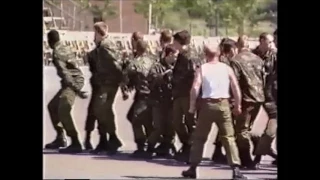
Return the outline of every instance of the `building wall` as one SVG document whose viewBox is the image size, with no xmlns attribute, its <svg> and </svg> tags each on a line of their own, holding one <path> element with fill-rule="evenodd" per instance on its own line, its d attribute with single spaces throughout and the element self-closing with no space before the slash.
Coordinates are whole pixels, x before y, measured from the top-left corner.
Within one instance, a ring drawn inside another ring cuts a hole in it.
<svg viewBox="0 0 320 180">
<path fill-rule="evenodd" d="M 82 11 L 78 13 L 80 10 L 79 6 L 77 6 L 69 0 L 61 0 L 64 14 L 63 15 L 66 21 L 67 26 L 70 30 L 83 31 L 92 31 L 93 23 L 93 18 L 92 14 L 88 11 Z M 134 7 L 134 3 L 140 0 L 122 0 L 122 33 L 131 33 L 135 31 L 139 31 L 145 34 L 147 33 L 147 28 L 148 20 L 139 14 L 135 13 Z M 114 18 L 106 20 L 106 22 L 109 26 L 109 32 L 115 32 L 120 33 L 120 23 L 119 8 L 120 0 L 112 0 L 112 4 L 115 8 L 118 14 Z M 61 16 L 60 4 L 52 5 L 45 1 L 44 6 L 50 8 L 55 16 Z M 103 5 L 103 1 L 99 0 L 91 0 L 91 4 L 98 5 Z M 76 12 L 76 18 L 75 25 L 73 25 L 74 20 L 70 17 L 73 16 L 74 12 Z"/>
</svg>

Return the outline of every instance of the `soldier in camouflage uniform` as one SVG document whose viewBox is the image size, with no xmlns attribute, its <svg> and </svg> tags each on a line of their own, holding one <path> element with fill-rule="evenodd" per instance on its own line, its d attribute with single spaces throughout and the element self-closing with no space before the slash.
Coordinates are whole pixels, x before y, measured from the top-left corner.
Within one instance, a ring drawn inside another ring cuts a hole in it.
<svg viewBox="0 0 320 180">
<path fill-rule="evenodd" d="M 97 22 L 94 26 L 95 34 L 97 43 L 97 55 L 95 56 L 96 68 L 96 74 L 98 90 L 97 95 L 93 101 L 93 105 L 94 113 L 98 120 L 99 127 L 99 131 L 100 139 L 98 144 L 93 153 L 97 153 L 108 150 L 106 151 L 110 154 L 113 154 L 117 152 L 118 148 L 122 146 L 122 144 L 116 134 L 115 115 L 114 116 L 113 106 L 116 94 L 119 87 L 123 79 L 122 66 L 123 68 L 122 53 L 123 52 L 117 51 L 117 47 L 115 43 L 111 41 L 107 34 L 108 26 L 103 22 Z M 109 141 L 107 138 L 107 132 L 109 135 Z"/>
<path fill-rule="evenodd" d="M 260 44 L 253 52 L 260 56 L 264 61 L 266 77 L 265 90 L 266 100 L 264 104 L 264 108 L 269 118 L 266 129 L 259 142 L 254 153 L 256 156 L 254 161 L 257 165 L 261 160 L 261 155 L 268 155 L 276 159 L 275 164 L 277 161 L 277 156 L 276 152 L 272 148 L 272 143 L 276 135 L 277 125 L 277 92 L 277 56 L 276 52 L 272 48 L 273 38 L 270 34 L 264 33 L 259 37 Z"/>
<path fill-rule="evenodd" d="M 235 128 L 240 157 L 243 166 L 250 169 L 255 169 L 255 166 L 252 160 L 250 150 L 250 146 L 251 136 L 250 131 L 255 120 L 258 114 L 261 107 L 265 100 L 264 89 L 264 72 L 263 68 L 264 64 L 262 59 L 251 52 L 248 45 L 247 38 L 244 36 L 239 38 L 238 43 L 239 47 L 241 47 L 241 51 L 230 61 L 230 65 L 234 71 L 236 76 L 238 79 L 240 88 L 242 92 L 242 112 L 240 116 L 235 117 Z"/>
<path fill-rule="evenodd" d="M 195 126 L 195 121 L 194 114 L 188 113 L 189 103 L 189 96 L 191 87 L 193 82 L 196 65 L 196 58 L 193 50 L 192 52 L 189 46 L 191 38 L 191 36 L 188 31 L 184 30 L 184 31 L 179 32 L 174 35 L 174 46 L 179 50 L 179 54 L 173 70 L 173 96 L 174 100 L 173 105 L 173 122 L 174 128 L 178 136 L 181 143 L 183 144 L 180 150 L 176 155 L 176 160 L 186 161 L 188 160 L 190 148 L 189 139 L 192 133 Z"/>
<path fill-rule="evenodd" d="M 148 146 L 147 150 L 144 154 L 143 158 L 151 158 L 155 152 L 162 156 L 170 155 L 170 150 L 173 146 L 174 136 L 174 131 L 172 121 L 172 107 L 173 103 L 172 92 L 172 73 L 173 65 L 177 58 L 178 52 L 172 45 L 166 46 L 165 54 L 164 58 L 160 59 L 160 61 L 155 63 L 151 69 L 148 77 L 150 90 L 151 91 L 149 99 L 152 107 L 152 111 L 154 126 L 154 130 L 148 138 Z M 161 141 L 161 135 L 162 137 L 161 148 L 158 148 L 158 151 L 156 152 L 155 145 Z"/>
<path fill-rule="evenodd" d="M 139 32 L 134 32 L 132 35 L 131 39 L 132 53 L 134 58 L 136 55 L 136 49 L 138 40 L 143 40 L 143 35 Z"/>
<path fill-rule="evenodd" d="M 160 59 L 164 58 L 165 53 L 164 52 L 166 46 L 172 43 L 172 38 L 173 40 L 172 33 L 170 30 L 166 29 L 162 31 L 160 35 L 160 41 L 159 39 L 160 43 L 161 49 L 160 48 L 159 55 Z"/>
<path fill-rule="evenodd" d="M 57 133 L 57 137 L 53 142 L 46 145 L 45 148 L 52 149 L 58 149 L 66 146 L 66 141 L 63 133 L 63 129 L 71 139 L 71 145 L 64 149 L 60 149 L 59 152 L 64 153 L 78 153 L 82 151 L 82 148 L 78 138 L 78 133 L 77 131 L 71 115 L 71 110 L 77 95 L 81 98 L 87 98 L 86 92 L 80 91 L 84 85 L 84 79 L 83 74 L 80 69 L 76 63 L 76 58 L 70 47 L 63 45 L 60 40 L 59 33 L 55 30 L 51 30 L 48 34 L 48 42 L 50 46 L 53 50 L 53 63 L 57 70 L 57 74 L 61 79 L 61 88 L 58 92 L 48 104 L 48 109 L 53 126 Z"/>
<path fill-rule="evenodd" d="M 134 88 L 136 91 L 134 97 L 134 101 L 129 110 L 127 115 L 127 119 L 131 122 L 134 136 L 134 140 L 137 146 L 137 150 L 133 152 L 133 157 L 139 157 L 144 152 L 145 144 L 147 139 L 150 135 L 153 130 L 152 117 L 151 111 L 150 107 L 148 103 L 148 98 L 150 93 L 148 81 L 148 75 L 151 68 L 155 60 L 146 55 L 147 45 L 143 40 L 138 40 L 136 46 L 136 55 L 135 59 L 130 62 L 125 71 L 126 75 L 125 85 L 130 89 Z"/>
</svg>

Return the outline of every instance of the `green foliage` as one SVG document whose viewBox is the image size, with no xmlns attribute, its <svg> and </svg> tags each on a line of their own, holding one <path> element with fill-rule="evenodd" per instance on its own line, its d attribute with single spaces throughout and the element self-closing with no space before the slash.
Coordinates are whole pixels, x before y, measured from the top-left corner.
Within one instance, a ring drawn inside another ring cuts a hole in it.
<svg viewBox="0 0 320 180">
<path fill-rule="evenodd" d="M 83 8 L 79 11 L 87 10 L 91 12 L 94 17 L 102 17 L 102 19 L 111 19 L 115 17 L 117 13 L 116 8 L 111 4 L 112 0 L 103 0 L 103 6 L 96 5 L 92 5 L 89 0 L 76 0 L 82 7 Z"/>
<path fill-rule="evenodd" d="M 149 10 L 149 4 L 152 3 L 152 14 L 153 24 L 160 25 L 156 27 L 165 27 L 175 29 L 180 29 L 178 26 L 185 24 L 189 25 L 193 20 L 200 19 L 206 22 L 209 27 L 216 27 L 217 23 L 219 22 L 218 27 L 226 29 L 226 33 L 236 30 L 237 34 L 242 34 L 252 32 L 259 22 L 264 21 L 271 21 L 275 22 L 276 17 L 274 11 L 277 4 L 277 0 L 141 0 L 135 4 L 135 11 L 140 14 L 144 15 L 145 18 L 148 18 Z M 176 17 L 171 17 L 173 12 Z M 217 17 L 220 21 L 216 22 Z M 273 12 L 269 10 L 273 8 Z"/>
</svg>

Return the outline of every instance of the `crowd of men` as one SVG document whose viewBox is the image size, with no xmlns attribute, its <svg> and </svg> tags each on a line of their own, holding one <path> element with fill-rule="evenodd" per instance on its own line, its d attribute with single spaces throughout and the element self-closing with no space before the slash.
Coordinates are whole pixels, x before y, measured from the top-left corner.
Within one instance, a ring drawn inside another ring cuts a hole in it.
<svg viewBox="0 0 320 180">
<path fill-rule="evenodd" d="M 272 44 L 276 42 L 277 32 L 272 35 L 264 33 L 259 37 L 260 45 L 254 50 L 249 49 L 247 36 L 242 36 L 236 41 L 226 38 L 221 41 L 219 49 L 206 45 L 203 49 L 203 58 L 190 49 L 190 43 L 191 35 L 185 30 L 173 34 L 168 30 L 163 30 L 160 37 L 161 51 L 157 56 L 150 56 L 147 52 L 147 44 L 139 32 L 132 33 L 132 47 L 133 59 L 126 57 L 127 52 L 117 50 L 115 45 L 108 37 L 108 26 L 103 22 L 96 22 L 94 26 L 96 47 L 88 55 L 88 62 L 92 76 L 90 80 L 92 90 L 85 127 L 86 133 L 84 148 L 94 154 L 105 152 L 109 155 L 114 155 L 122 145 L 121 141 L 116 132 L 115 118 L 113 106 L 117 90 L 121 90 L 123 100 L 127 100 L 129 92 L 135 91 L 134 101 L 127 115 L 127 119 L 131 122 L 135 141 L 137 148 L 132 154 L 132 158 L 150 159 L 156 156 L 171 158 L 188 163 L 191 168 L 182 172 L 182 176 L 195 179 L 197 175 L 197 167 L 201 161 L 205 142 L 211 129 L 212 123 L 216 123 L 219 130 L 218 137 L 215 143 L 216 147 L 212 157 L 213 162 L 227 163 L 232 167 L 234 179 L 246 179 L 240 172 L 240 168 L 256 169 L 263 155 L 273 156 L 276 165 L 277 155 L 271 146 L 276 134 L 277 122 L 277 56 Z M 88 97 L 87 93 L 81 90 L 84 85 L 84 77 L 76 62 L 75 57 L 68 46 L 61 44 L 58 31 L 53 30 L 48 33 L 48 42 L 53 51 L 53 63 L 61 80 L 61 88 L 48 105 L 49 112 L 52 123 L 57 135 L 54 141 L 44 146 L 48 149 L 59 149 L 59 153 L 79 153 L 83 151 L 71 114 L 71 109 L 77 96 L 84 99 Z M 250 131 L 262 105 L 270 118 L 264 134 L 260 137 L 251 137 Z M 98 145 L 94 148 L 91 143 L 91 134 L 97 120 L 100 139 Z M 183 147 L 175 147 L 174 142 L 176 133 Z M 250 145 L 252 139 L 255 158 L 251 158 Z M 64 131 L 71 139 L 71 143 L 68 147 Z M 226 157 L 222 152 L 222 147 L 226 148 Z"/>
</svg>

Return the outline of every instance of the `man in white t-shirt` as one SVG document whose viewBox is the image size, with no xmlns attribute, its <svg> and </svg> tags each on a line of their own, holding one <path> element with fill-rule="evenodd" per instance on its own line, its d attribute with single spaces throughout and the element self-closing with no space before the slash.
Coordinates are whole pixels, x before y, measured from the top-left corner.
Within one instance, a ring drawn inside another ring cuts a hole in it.
<svg viewBox="0 0 320 180">
<path fill-rule="evenodd" d="M 233 179 L 246 179 L 239 170 L 240 162 L 239 154 L 235 139 L 235 132 L 231 115 L 231 111 L 229 103 L 230 94 L 229 93 L 230 85 L 235 100 L 234 113 L 239 115 L 241 112 L 241 94 L 237 79 L 232 69 L 227 65 L 225 63 L 219 62 L 219 52 L 216 52 L 214 48 L 206 46 L 204 49 L 205 51 L 207 62 L 197 69 L 192 88 L 190 92 L 190 105 L 189 112 L 194 113 L 196 109 L 196 100 L 199 94 L 200 88 L 202 92 L 199 109 L 199 114 L 195 130 L 192 137 L 192 144 L 189 162 L 191 167 L 187 170 L 182 172 L 182 176 L 188 178 L 196 178 L 197 174 L 197 167 L 201 161 L 204 148 L 204 145 L 211 130 L 212 123 L 216 123 L 220 131 L 219 135 L 225 149 L 229 165 L 232 167 L 233 175 L 232 174 Z"/>
</svg>

